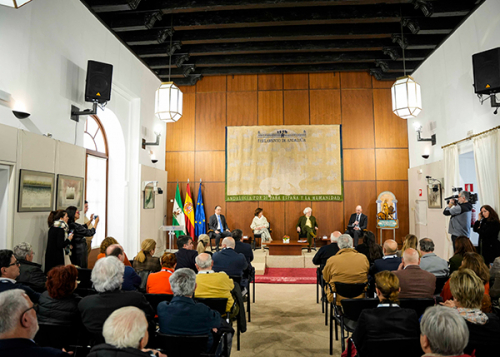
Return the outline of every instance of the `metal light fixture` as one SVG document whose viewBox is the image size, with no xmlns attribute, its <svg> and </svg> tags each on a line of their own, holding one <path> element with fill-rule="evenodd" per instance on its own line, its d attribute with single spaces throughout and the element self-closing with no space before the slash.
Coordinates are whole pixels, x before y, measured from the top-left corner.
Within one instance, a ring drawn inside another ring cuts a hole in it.
<svg viewBox="0 0 500 357">
<path fill-rule="evenodd" d="M 156 92 L 155 101 L 155 115 L 161 120 L 165 122 L 176 122 L 183 116 L 183 93 L 174 83 L 170 81 L 171 71 L 171 66 L 172 54 L 169 54 L 169 72 L 168 81 L 162 83 Z M 171 27 L 172 31 L 170 33 L 170 48 L 172 47 L 173 27 L 173 18 L 172 16 Z"/>
<path fill-rule="evenodd" d="M 31 1 L 33 0 L 0 0 L 0 5 L 16 8 L 17 9 Z"/>
<path fill-rule="evenodd" d="M 422 138 L 421 135 L 422 130 L 422 126 L 420 123 L 416 122 L 414 122 L 413 125 L 414 128 L 417 133 L 417 141 L 420 142 L 431 142 L 432 146 L 436 145 L 436 134 L 431 135 L 431 137 L 429 138 Z"/>
</svg>

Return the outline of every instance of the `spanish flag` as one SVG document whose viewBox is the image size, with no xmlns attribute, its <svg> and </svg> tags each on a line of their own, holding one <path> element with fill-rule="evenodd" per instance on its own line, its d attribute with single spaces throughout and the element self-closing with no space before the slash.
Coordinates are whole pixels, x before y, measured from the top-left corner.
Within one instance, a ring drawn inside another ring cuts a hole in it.
<svg viewBox="0 0 500 357">
<path fill-rule="evenodd" d="M 188 181 L 187 185 L 186 196 L 184 206 L 184 211 L 186 226 L 187 235 L 191 236 L 194 240 L 195 236 L 194 219 L 194 211 L 193 202 L 191 198 L 191 193 L 189 183 Z"/>
</svg>

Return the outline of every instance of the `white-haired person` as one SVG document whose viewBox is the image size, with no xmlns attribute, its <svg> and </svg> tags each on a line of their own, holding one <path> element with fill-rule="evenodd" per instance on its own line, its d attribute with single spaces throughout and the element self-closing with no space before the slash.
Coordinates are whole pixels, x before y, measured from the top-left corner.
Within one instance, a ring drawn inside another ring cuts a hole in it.
<svg viewBox="0 0 500 357">
<path fill-rule="evenodd" d="M 30 287 L 34 290 L 38 292 L 43 292 L 45 289 L 45 285 L 47 278 L 41 268 L 41 264 L 38 264 L 33 261 L 35 253 L 31 244 L 26 242 L 23 242 L 16 245 L 13 249 L 14 255 L 20 264 L 20 275 L 16 279 L 16 281 Z"/>
<path fill-rule="evenodd" d="M 102 333 L 106 343 L 94 346 L 87 357 L 107 357 L 114 356 L 118 357 L 151 356 L 165 357 L 167 356 L 155 350 L 145 349 L 149 339 L 148 326 L 148 322 L 143 311 L 134 306 L 127 306 L 115 310 L 106 320 L 104 324 Z"/>
<path fill-rule="evenodd" d="M 342 232 L 336 231 L 331 234 L 330 239 L 331 243 L 320 248 L 312 260 L 313 264 L 320 266 L 321 270 L 324 268 L 329 258 L 337 254 L 339 250 L 338 243 L 337 244 L 338 239 L 341 235 Z"/>
<path fill-rule="evenodd" d="M 434 306 L 426 309 L 422 317 L 420 324 L 420 332 L 421 330 L 420 341 L 421 347 L 425 354 L 421 357 L 434 356 L 448 356 L 465 357 L 470 356 L 463 353 L 468 343 L 469 337 L 469 331 L 465 322 L 456 312 L 441 306 Z"/>
<path fill-rule="evenodd" d="M 68 357 L 69 355 L 63 351 L 48 347 L 38 347 L 33 340 L 39 328 L 34 305 L 23 289 L 13 289 L 0 293 L 0 356 L 5 357 L 17 357 L 21 356 L 38 357 Z"/>
<path fill-rule="evenodd" d="M 299 218 L 297 225 L 297 231 L 299 234 L 299 238 L 307 238 L 308 244 L 308 252 L 311 252 L 311 248 L 312 240 L 316 237 L 316 233 L 318 229 L 317 219 L 312 215 L 312 208 L 306 207 L 303 212 L 305 214 Z"/>
<path fill-rule="evenodd" d="M 88 331 L 93 335 L 96 341 L 102 341 L 102 332 L 103 324 L 113 311 L 126 306 L 134 306 L 142 310 L 146 315 L 148 321 L 152 321 L 154 317 L 154 311 L 145 298 L 143 294 L 135 291 L 121 291 L 125 266 L 118 258 L 111 256 L 101 259 L 96 262 L 91 274 L 91 279 L 98 294 L 87 296 L 80 301 L 78 308 L 81 314 L 83 324 Z"/>
</svg>

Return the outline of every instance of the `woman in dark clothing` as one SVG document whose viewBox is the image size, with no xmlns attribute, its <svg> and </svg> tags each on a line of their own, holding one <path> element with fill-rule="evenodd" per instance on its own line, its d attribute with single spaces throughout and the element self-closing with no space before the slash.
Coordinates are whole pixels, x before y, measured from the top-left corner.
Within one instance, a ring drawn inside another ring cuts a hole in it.
<svg viewBox="0 0 500 357">
<path fill-rule="evenodd" d="M 70 260 L 69 256 L 70 252 L 70 244 L 73 238 L 73 234 L 69 234 L 68 217 L 66 211 L 62 210 L 52 211 L 49 216 L 48 223 L 49 228 L 47 246 L 45 256 L 45 274 L 47 274 L 52 268 L 56 266 L 69 264 Z"/>
<path fill-rule="evenodd" d="M 478 219 L 473 226 L 473 230 L 479 234 L 479 250 L 484 259 L 487 266 L 495 260 L 500 254 L 500 243 L 498 240 L 498 235 L 500 231 L 500 222 L 499 217 L 495 210 L 490 205 L 485 205 L 481 207 Z"/>
<path fill-rule="evenodd" d="M 73 265 L 66 266 L 58 266 L 49 271 L 46 285 L 47 289 L 41 296 L 39 300 L 37 313 L 38 321 L 42 323 L 48 323 L 60 325 L 68 325 L 75 326 L 80 320 L 80 314 L 77 306 L 82 298 L 73 293 L 77 286 L 78 271 Z"/>
<path fill-rule="evenodd" d="M 375 260 L 383 258 L 383 251 L 381 246 L 377 244 L 374 233 L 370 231 L 365 231 L 363 238 L 363 243 L 357 246 L 356 249 L 359 252 L 365 255 L 369 261 L 370 264 L 373 264 Z"/>
<path fill-rule="evenodd" d="M 450 276 L 455 271 L 459 269 L 462 263 L 463 258 L 466 253 L 471 252 L 475 253 L 476 251 L 472 243 L 468 237 L 464 236 L 459 236 L 456 240 L 455 245 L 455 249 L 456 247 L 455 253 L 449 260 L 450 272 Z"/>
<path fill-rule="evenodd" d="M 99 217 L 96 218 L 94 224 L 94 228 L 89 229 L 87 225 L 82 225 L 74 222 L 80 218 L 80 212 L 75 206 L 71 206 L 66 209 L 69 218 L 68 222 L 70 231 L 73 231 L 74 237 L 72 243 L 73 249 L 72 247 L 71 263 L 82 268 L 87 268 L 87 243 L 85 237 L 95 236 L 94 235 L 99 222 Z"/>
</svg>

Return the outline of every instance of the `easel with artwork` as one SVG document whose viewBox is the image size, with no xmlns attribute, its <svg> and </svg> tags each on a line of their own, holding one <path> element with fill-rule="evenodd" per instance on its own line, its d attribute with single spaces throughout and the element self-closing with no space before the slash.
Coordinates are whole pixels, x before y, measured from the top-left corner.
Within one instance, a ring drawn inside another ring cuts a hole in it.
<svg viewBox="0 0 500 357">
<path fill-rule="evenodd" d="M 395 241 L 396 237 L 395 230 L 399 228 L 398 214 L 397 209 L 397 200 L 395 196 L 391 191 L 385 191 L 380 193 L 376 202 L 377 204 L 377 228 L 379 229 L 380 243 L 382 246 L 383 242 L 383 230 L 391 230 L 393 233 L 393 238 Z"/>
</svg>

